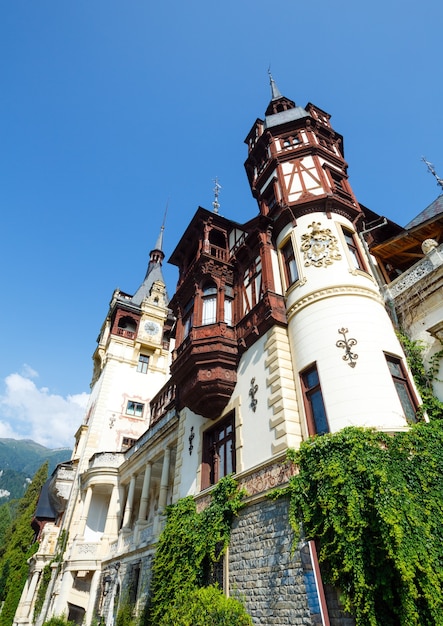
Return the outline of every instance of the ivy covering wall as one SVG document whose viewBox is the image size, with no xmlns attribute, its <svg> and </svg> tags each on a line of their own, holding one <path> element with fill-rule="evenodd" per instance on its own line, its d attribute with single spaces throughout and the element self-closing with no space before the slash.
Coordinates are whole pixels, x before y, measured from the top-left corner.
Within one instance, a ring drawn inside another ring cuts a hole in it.
<svg viewBox="0 0 443 626">
<path fill-rule="evenodd" d="M 212 492 L 210 504 L 201 513 L 197 512 L 194 498 L 190 496 L 182 499 L 167 508 L 167 520 L 165 528 L 160 537 L 154 560 L 150 600 L 142 620 L 145 624 L 160 626 L 175 623 L 185 626 L 196 626 L 210 624 L 228 624 L 232 626 L 247 626 L 252 623 L 241 603 L 234 599 L 224 597 L 222 591 L 213 586 L 202 588 L 208 585 L 212 566 L 223 557 L 229 542 L 232 521 L 242 506 L 243 493 L 233 478 L 229 476 L 219 481 Z"/>
<path fill-rule="evenodd" d="M 435 626 L 443 624 L 443 421 L 417 424 L 408 431 L 393 435 L 354 428 L 347 428 L 337 433 L 320 436 L 303 443 L 300 449 L 289 453 L 289 458 L 299 467 L 299 473 L 291 479 L 286 491 L 290 496 L 290 523 L 297 533 L 301 523 L 307 538 L 316 540 L 324 578 L 341 590 L 345 607 L 355 616 L 357 626 Z"/>
<path fill-rule="evenodd" d="M 276 497 L 283 494 L 290 496 L 290 524 L 298 536 L 301 525 L 307 538 L 316 541 L 324 579 L 339 588 L 345 608 L 355 616 L 357 626 L 441 626 L 443 622 L 443 403 L 434 396 L 432 386 L 442 353 L 436 354 L 427 371 L 422 362 L 423 346 L 398 333 L 424 404 L 418 414 L 419 422 L 406 431 L 392 434 L 357 428 L 347 428 L 337 433 L 314 437 L 303 443 L 298 451 L 289 451 L 288 457 L 298 467 L 298 473 L 290 479 L 289 486 L 275 493 Z"/>
</svg>

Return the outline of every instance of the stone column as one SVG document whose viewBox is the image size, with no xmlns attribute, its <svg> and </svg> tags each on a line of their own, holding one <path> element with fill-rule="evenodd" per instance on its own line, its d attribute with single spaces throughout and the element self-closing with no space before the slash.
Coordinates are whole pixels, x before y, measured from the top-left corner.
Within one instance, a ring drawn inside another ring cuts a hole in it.
<svg viewBox="0 0 443 626">
<path fill-rule="evenodd" d="M 142 523 L 146 521 L 148 502 L 149 498 L 148 497 L 151 479 L 152 465 L 151 461 L 146 463 L 144 478 L 142 492 L 140 501 L 140 505 L 138 517 L 138 522 Z"/>
<path fill-rule="evenodd" d="M 126 529 L 130 528 L 131 519 L 132 515 L 133 508 L 134 494 L 135 490 L 136 476 L 132 474 L 129 486 L 127 499 L 124 513 L 123 524 L 123 528 Z"/>
<path fill-rule="evenodd" d="M 118 507 L 119 493 L 118 486 L 114 484 L 112 491 L 109 505 L 107 518 L 104 531 L 104 535 L 112 537 L 118 535 Z"/>
<path fill-rule="evenodd" d="M 73 580 L 73 576 L 71 570 L 64 570 L 61 581 L 59 594 L 53 607 L 51 611 L 53 615 L 60 615 L 66 610 L 69 593 L 72 588 Z"/>
<path fill-rule="evenodd" d="M 101 577 L 101 571 L 99 570 L 94 573 L 91 583 L 91 586 L 89 594 L 89 600 L 85 616 L 85 623 L 91 623 L 93 616 L 97 594 L 98 589 Z"/>
<path fill-rule="evenodd" d="M 84 535 L 88 515 L 91 502 L 92 494 L 92 488 L 90 485 L 87 489 L 83 506 L 82 512 L 79 523 L 78 530 L 78 535 Z"/>
<path fill-rule="evenodd" d="M 169 446 L 165 450 L 161 477 L 159 497 L 158 504 L 158 511 L 160 514 L 166 505 L 169 480 L 170 458 L 171 452 Z"/>
</svg>

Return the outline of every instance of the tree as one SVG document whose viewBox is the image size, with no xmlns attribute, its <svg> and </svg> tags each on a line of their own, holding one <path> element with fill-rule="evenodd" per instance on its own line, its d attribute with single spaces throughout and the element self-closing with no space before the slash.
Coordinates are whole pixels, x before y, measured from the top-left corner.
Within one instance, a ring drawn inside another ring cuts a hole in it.
<svg viewBox="0 0 443 626">
<path fill-rule="evenodd" d="M 45 462 L 36 473 L 24 496 L 19 502 L 17 510 L 17 516 L 5 533 L 4 545 L 0 557 L 0 602 L 5 602 L 0 617 L 0 626 L 11 626 L 13 621 L 23 588 L 28 576 L 28 567 L 27 560 L 36 552 L 38 545 L 34 540 L 34 533 L 31 527 L 31 521 L 35 512 L 41 489 L 47 478 L 48 470 L 48 462 Z"/>
</svg>

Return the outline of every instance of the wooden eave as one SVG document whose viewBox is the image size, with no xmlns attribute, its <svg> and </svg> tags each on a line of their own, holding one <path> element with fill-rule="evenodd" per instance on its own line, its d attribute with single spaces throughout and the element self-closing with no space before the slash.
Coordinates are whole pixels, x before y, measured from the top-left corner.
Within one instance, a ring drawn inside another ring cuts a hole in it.
<svg viewBox="0 0 443 626">
<path fill-rule="evenodd" d="M 425 256 L 421 247 L 423 242 L 427 239 L 435 239 L 439 244 L 443 242 L 443 216 L 439 216 L 410 230 L 405 231 L 386 241 L 370 246 L 371 253 L 380 261 L 384 264 L 388 263 L 402 272 L 408 269 L 419 260 Z"/>
</svg>

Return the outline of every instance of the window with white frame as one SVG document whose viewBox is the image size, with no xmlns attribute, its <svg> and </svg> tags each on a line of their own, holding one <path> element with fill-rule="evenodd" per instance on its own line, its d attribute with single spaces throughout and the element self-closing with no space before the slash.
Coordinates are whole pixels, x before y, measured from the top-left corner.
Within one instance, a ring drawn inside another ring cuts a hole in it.
<svg viewBox="0 0 443 626">
<path fill-rule="evenodd" d="M 143 417 L 144 405 L 143 403 L 138 402 L 131 400 L 127 401 L 126 414 L 131 416 L 138 417 Z"/>
<path fill-rule="evenodd" d="M 202 325 L 212 324 L 216 322 L 217 316 L 217 288 L 214 283 L 210 283 L 204 287 L 202 295 L 203 304 L 202 315 Z"/>
</svg>

